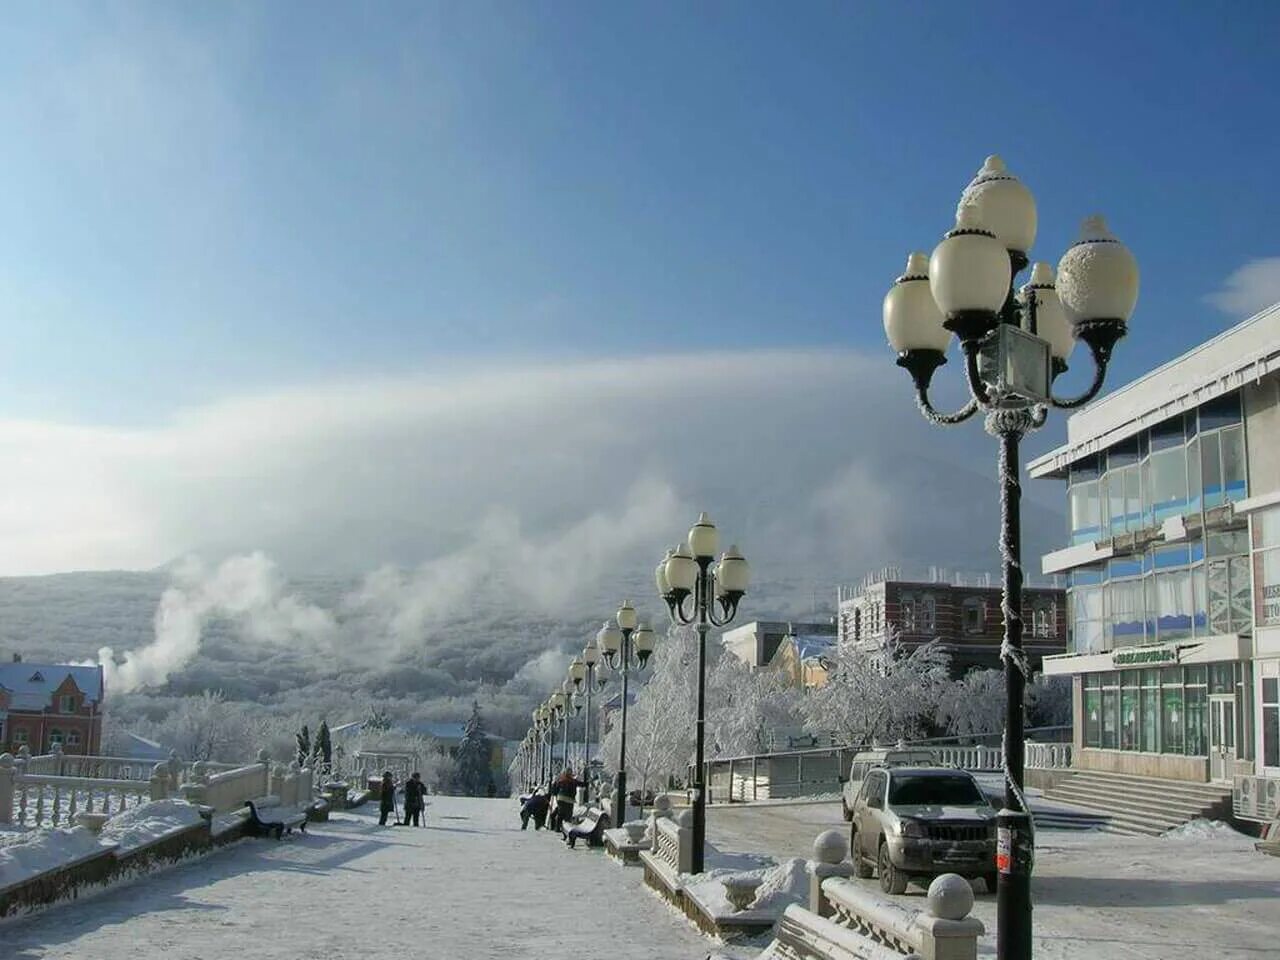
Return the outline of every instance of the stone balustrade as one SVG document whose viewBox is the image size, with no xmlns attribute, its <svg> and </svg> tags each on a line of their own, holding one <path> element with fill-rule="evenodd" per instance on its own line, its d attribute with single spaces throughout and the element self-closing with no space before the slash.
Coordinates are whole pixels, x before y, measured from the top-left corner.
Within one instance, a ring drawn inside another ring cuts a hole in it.
<svg viewBox="0 0 1280 960">
<path fill-rule="evenodd" d="M 22 827 L 45 828 L 74 825 L 78 814 L 112 815 L 132 806 L 169 796 L 169 773 L 156 764 L 148 779 L 104 778 L 70 776 L 30 771 L 31 759 L 3 754 L 0 758 L 0 823 L 11 823 Z M 37 769 L 48 766 L 40 763 Z"/>
<path fill-rule="evenodd" d="M 1003 766 L 1003 752 L 1001 748 L 981 745 L 945 745 L 932 747 L 938 765 L 973 771 L 1001 770 Z"/>
<path fill-rule="evenodd" d="M 679 818 L 658 817 L 654 819 L 653 854 L 678 874 L 688 874 L 692 868 L 692 830 L 690 825 L 686 825 L 681 821 L 689 818 L 683 810 Z"/>
<path fill-rule="evenodd" d="M 1071 768 L 1073 754 L 1072 743 L 1052 743 L 1026 742 L 1025 747 L 1025 766 L 1029 768 L 1063 770 Z"/>
</svg>

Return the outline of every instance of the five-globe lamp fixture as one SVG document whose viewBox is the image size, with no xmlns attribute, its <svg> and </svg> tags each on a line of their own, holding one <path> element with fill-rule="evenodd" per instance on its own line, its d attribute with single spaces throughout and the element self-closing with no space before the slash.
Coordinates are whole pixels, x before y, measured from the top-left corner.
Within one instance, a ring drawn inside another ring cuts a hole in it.
<svg viewBox="0 0 1280 960">
<path fill-rule="evenodd" d="M 1025 285 L 1016 288 L 1016 277 L 1026 268 L 1037 230 L 1036 203 L 1029 189 L 1006 169 L 999 156 L 991 156 L 960 196 L 955 224 L 929 256 L 915 251 L 883 300 L 883 326 L 898 363 L 911 375 L 922 416 L 938 425 L 958 424 L 983 411 L 986 431 L 999 439 L 1002 521 L 1001 538 L 1004 633 L 1001 654 L 1006 676 L 1005 807 L 998 819 L 997 956 L 1003 960 L 1023 960 L 1031 956 L 1032 933 L 1030 887 L 1034 843 L 1023 791 L 1025 656 L 1022 649 L 1019 448 L 1022 435 L 1043 425 L 1050 407 L 1069 409 L 1083 406 L 1099 394 L 1115 344 L 1126 335 L 1138 294 L 1139 274 L 1135 258 L 1098 215 L 1085 219 L 1078 240 L 1062 255 L 1055 273 L 1048 263 L 1036 262 Z M 928 398 L 932 377 L 944 362 L 953 337 L 958 339 L 970 399 L 954 412 L 938 412 Z M 1091 383 L 1078 396 L 1055 397 L 1052 384 L 1065 372 L 1077 340 L 1087 345 L 1094 368 Z M 677 566 L 681 586 L 689 579 L 681 558 Z"/>
<path fill-rule="evenodd" d="M 625 822 L 627 793 L 626 774 L 626 739 L 630 673 L 633 663 L 637 669 L 644 669 L 654 649 L 654 636 L 652 630 L 638 619 L 637 613 L 629 600 L 625 600 L 619 608 L 613 621 L 605 621 L 594 639 L 600 653 L 608 667 L 620 674 L 621 686 L 619 756 L 614 787 L 614 818 L 618 824 Z"/>
<path fill-rule="evenodd" d="M 706 805 L 704 749 L 705 736 L 706 635 L 710 626 L 725 627 L 733 620 L 749 582 L 749 565 L 736 546 L 732 546 L 716 560 L 720 534 L 705 512 L 689 531 L 687 540 L 668 552 L 654 573 L 659 593 L 667 605 L 672 622 L 679 625 L 696 625 L 698 636 L 698 682 L 694 781 L 691 785 L 693 812 L 691 873 L 703 873 L 705 859 Z M 686 610 L 686 602 L 692 600 L 692 607 Z"/>
</svg>

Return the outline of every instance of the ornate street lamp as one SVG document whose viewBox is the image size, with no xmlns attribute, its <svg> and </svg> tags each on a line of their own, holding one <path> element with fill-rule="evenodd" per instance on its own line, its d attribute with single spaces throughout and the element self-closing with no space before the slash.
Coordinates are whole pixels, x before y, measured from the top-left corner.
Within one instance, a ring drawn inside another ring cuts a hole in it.
<svg viewBox="0 0 1280 960">
<path fill-rule="evenodd" d="M 569 685 L 565 682 L 560 690 L 555 691 L 551 696 L 550 702 L 555 722 L 562 725 L 563 729 L 561 761 L 561 766 L 553 772 L 553 776 L 568 765 L 568 693 L 563 688 Z"/>
<path fill-rule="evenodd" d="M 615 826 L 619 826 L 625 821 L 627 792 L 626 783 L 626 728 L 628 711 L 629 675 L 634 660 L 637 669 L 644 669 L 653 650 L 654 640 L 652 631 L 644 624 L 639 622 L 636 612 L 629 601 L 624 601 L 617 612 L 614 622 L 606 621 L 596 636 L 596 642 L 607 664 L 621 675 L 621 705 L 619 759 L 615 781 L 614 812 Z"/>
<path fill-rule="evenodd" d="M 585 771 L 584 776 L 588 781 L 588 790 L 590 789 L 589 776 L 592 761 L 591 738 L 592 695 L 596 680 L 597 668 L 600 663 L 600 652 L 594 638 L 585 647 L 580 658 L 570 668 L 575 684 L 585 695 L 584 730 Z M 581 668 L 575 674 L 575 664 L 580 664 Z"/>
<path fill-rule="evenodd" d="M 704 757 L 706 658 L 706 636 L 709 626 L 724 627 L 732 621 L 749 582 L 749 566 L 735 545 L 714 562 L 719 541 L 718 532 L 706 513 L 702 513 L 698 521 L 690 530 L 687 541 L 668 553 L 655 572 L 656 587 L 666 603 L 673 623 L 684 625 L 696 624 L 698 635 L 698 685 L 696 731 L 695 780 L 693 786 L 692 873 L 703 872 L 706 825 L 706 806 Z M 685 600 L 693 599 L 693 608 L 686 613 Z M 721 616 L 716 616 L 714 606 L 719 605 Z"/>
<path fill-rule="evenodd" d="M 998 438 L 1002 517 L 1001 536 L 1004 631 L 1001 653 L 1008 691 L 1004 741 L 1005 809 L 998 814 L 998 958 L 1022 960 L 1031 956 L 1032 930 L 1030 888 L 1034 846 L 1029 812 L 1024 795 L 1024 688 L 1028 670 L 1023 648 L 1019 443 L 1024 434 L 1043 425 L 1050 406 L 1069 410 L 1090 402 L 1101 390 L 1113 347 L 1124 336 L 1138 296 L 1139 274 L 1133 254 L 1111 234 L 1101 216 L 1085 219 L 1079 239 L 1060 259 L 1056 282 L 1049 264 L 1035 263 L 1029 282 L 1015 290 L 1015 277 L 1025 268 L 1038 225 L 1034 197 L 997 156 L 990 157 L 960 197 L 955 225 L 929 257 L 915 252 L 883 301 L 883 326 L 900 365 L 912 375 L 921 414 L 937 425 L 958 424 L 983 411 L 986 431 Z M 959 339 L 970 399 L 951 414 L 936 411 L 927 396 L 932 376 L 942 363 L 953 334 Z M 1091 385 L 1078 397 L 1054 397 L 1051 384 L 1065 369 L 1076 340 L 1088 345 L 1095 370 Z"/>
</svg>

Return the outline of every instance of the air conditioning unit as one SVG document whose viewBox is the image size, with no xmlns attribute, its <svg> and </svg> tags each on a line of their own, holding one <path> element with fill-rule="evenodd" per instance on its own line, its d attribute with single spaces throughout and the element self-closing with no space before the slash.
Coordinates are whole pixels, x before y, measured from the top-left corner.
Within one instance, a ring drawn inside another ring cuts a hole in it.
<svg viewBox="0 0 1280 960">
<path fill-rule="evenodd" d="M 1233 814 L 1239 818 L 1265 822 L 1280 818 L 1280 777 L 1236 776 L 1233 781 Z"/>
</svg>

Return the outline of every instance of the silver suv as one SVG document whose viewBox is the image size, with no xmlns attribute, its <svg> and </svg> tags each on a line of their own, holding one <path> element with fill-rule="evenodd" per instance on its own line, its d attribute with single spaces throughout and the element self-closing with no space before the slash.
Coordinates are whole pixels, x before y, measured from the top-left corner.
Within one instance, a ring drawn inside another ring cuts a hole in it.
<svg viewBox="0 0 1280 960">
<path fill-rule="evenodd" d="M 875 869 L 884 892 L 901 894 L 913 878 L 927 879 L 947 872 L 969 877 L 982 877 L 989 891 L 995 892 L 996 814 L 973 776 L 966 771 L 928 767 L 875 768 L 866 775 L 853 807 L 850 848 L 856 876 L 869 879 Z"/>
</svg>

